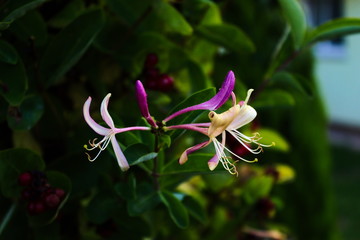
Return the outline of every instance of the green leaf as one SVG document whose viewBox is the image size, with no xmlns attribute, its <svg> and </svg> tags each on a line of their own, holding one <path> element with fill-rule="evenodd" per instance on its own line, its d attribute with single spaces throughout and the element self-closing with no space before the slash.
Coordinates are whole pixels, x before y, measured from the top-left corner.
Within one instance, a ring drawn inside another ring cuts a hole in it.
<svg viewBox="0 0 360 240">
<path fill-rule="evenodd" d="M 130 26 L 136 22 L 140 16 L 142 16 L 151 3 L 151 1 L 138 1 L 116 0 L 106 0 L 110 10 L 117 14 L 126 24 Z"/>
<path fill-rule="evenodd" d="M 14 48 L 8 43 L 6 41 L 0 40 L 0 61 L 4 62 L 5 63 L 13 64 L 13 65 L 17 63 L 18 59 L 18 55 L 16 49 Z"/>
<path fill-rule="evenodd" d="M 148 183 L 140 183 L 136 189 L 136 193 L 137 199 L 128 201 L 127 207 L 129 215 L 132 216 L 136 216 L 156 207 L 159 202 L 159 197 L 152 184 Z"/>
<path fill-rule="evenodd" d="M 279 89 L 267 89 L 260 94 L 251 105 L 255 108 L 266 107 L 290 107 L 295 105 L 295 101 L 292 95 L 290 94 L 286 91 Z"/>
<path fill-rule="evenodd" d="M 46 44 L 47 38 L 48 38 L 47 27 L 45 22 L 42 16 L 39 12 L 35 11 L 31 11 L 13 23 L 12 24 L 10 30 L 20 39 L 24 42 L 28 43 L 30 38 L 33 42 L 35 46 L 41 46 L 45 44 Z"/>
<path fill-rule="evenodd" d="M 263 175 L 265 176 L 258 176 L 250 178 L 250 180 L 244 185 L 243 190 L 243 196 L 245 200 L 249 205 L 253 204 L 259 199 L 268 195 L 270 192 L 272 188 L 273 184 L 273 177 Z"/>
<path fill-rule="evenodd" d="M 165 31 L 168 32 L 173 33 L 177 33 L 183 35 L 191 35 L 193 31 L 192 27 L 191 26 L 181 14 L 170 4 L 164 1 L 156 1 L 153 7 L 156 16 L 160 22 L 163 26 Z"/>
<path fill-rule="evenodd" d="M 288 72 L 283 71 L 276 73 L 271 80 L 269 86 L 272 86 L 284 89 L 295 93 L 299 93 L 304 96 L 312 96 L 313 92 L 311 88 L 307 83 L 306 79 L 300 77 L 296 75 L 290 73 Z"/>
<path fill-rule="evenodd" d="M 81 0 L 74 0 L 72 1 L 71 1 L 60 11 L 48 21 L 48 25 L 52 27 L 59 28 L 64 28 L 85 11 L 85 3 Z"/>
<path fill-rule="evenodd" d="M 44 105 L 41 96 L 32 95 L 25 98 L 19 107 L 10 107 L 7 116 L 7 121 L 10 128 L 14 130 L 30 130 L 40 119 L 43 113 L 44 109 Z"/>
<path fill-rule="evenodd" d="M 340 18 L 330 21 L 326 22 L 312 30 L 308 36 L 307 41 L 309 43 L 314 43 L 320 41 L 322 41 L 352 34 L 359 33 L 360 31 L 360 18 Z"/>
<path fill-rule="evenodd" d="M 22 16 L 27 12 L 33 9 L 34 9 L 43 3 L 48 0 L 19 0 L 15 1 L 7 1 L 5 5 L 2 6 L 2 10 L 0 12 L 0 19 L 6 24 L 1 24 L 0 26 L 1 26 L 0 30 L 2 30 L 6 28 L 11 22 L 18 18 Z"/>
<path fill-rule="evenodd" d="M 38 215 L 29 215 L 29 221 L 31 226 L 37 226 L 46 225 L 51 223 L 56 220 L 57 217 L 61 209 L 64 206 L 68 199 L 71 191 L 72 186 L 71 181 L 66 175 L 60 172 L 56 171 L 47 171 L 46 174 L 49 183 L 51 187 L 58 188 L 64 190 L 65 194 L 64 198 L 56 209 L 50 209 Z"/>
<path fill-rule="evenodd" d="M 202 37 L 214 43 L 224 47 L 232 51 L 243 54 L 245 52 L 255 52 L 255 46 L 250 39 L 241 29 L 234 25 L 226 24 L 220 24 L 218 25 L 201 25 L 196 29 L 196 33 Z"/>
<path fill-rule="evenodd" d="M 16 65 L 0 62 L 0 73 L 1 71 L 0 80 L 0 94 L 4 97 L 7 102 L 13 106 L 18 106 L 22 101 L 28 86 L 28 81 L 24 66 L 20 58 Z"/>
<path fill-rule="evenodd" d="M 42 77 L 47 86 L 52 85 L 68 71 L 82 56 L 91 45 L 95 37 L 102 27 L 104 22 L 104 16 L 100 10 L 92 10 L 78 17 L 55 37 L 45 52 L 40 64 L 40 70 L 42 73 Z"/>
<path fill-rule="evenodd" d="M 307 24 L 306 21 L 306 17 L 304 12 L 298 0 L 279 0 L 283 13 L 287 21 L 290 26 L 295 48 L 297 49 L 301 47 L 305 37 Z"/>
<path fill-rule="evenodd" d="M 134 144 L 125 149 L 124 154 L 126 157 L 128 161 L 129 165 L 136 165 L 143 162 L 154 159 L 157 155 L 158 154 L 154 152 L 150 152 L 148 146 L 140 143 L 136 143 L 138 144 Z"/>
<path fill-rule="evenodd" d="M 20 174 L 27 171 L 36 170 L 42 170 L 45 168 L 45 164 L 41 157 L 33 152 L 27 149 L 22 149 L 18 148 L 16 149 L 9 149 L 0 151 L 0 186 L 2 193 L 5 197 L 12 198 L 19 198 L 22 189 L 18 183 L 18 178 Z"/>
<path fill-rule="evenodd" d="M 118 205 L 118 200 L 113 196 L 109 194 L 100 192 L 100 193 L 95 196 L 90 202 L 87 208 L 86 207 L 86 212 L 90 221 L 93 223 L 98 224 L 102 224 L 112 216 L 114 212 L 114 206 Z"/>
<path fill-rule="evenodd" d="M 266 145 L 272 145 L 270 144 L 275 143 L 275 145 L 265 149 L 267 152 L 268 148 L 270 150 L 277 150 L 285 152 L 287 152 L 291 149 L 288 142 L 281 134 L 276 131 L 272 129 L 266 128 L 261 128 L 256 130 L 260 135 L 261 139 L 259 142 Z M 254 133 L 253 132 L 249 130 L 247 130 L 243 132 L 245 135 L 250 136 Z"/>
<path fill-rule="evenodd" d="M 199 222 L 204 223 L 207 221 L 207 217 L 206 212 L 203 206 L 196 200 L 193 197 L 189 196 L 185 196 L 184 200 L 183 198 L 183 203 L 186 208 L 189 212 L 189 214 L 199 221 Z"/>
<path fill-rule="evenodd" d="M 189 219 L 188 212 L 184 205 L 182 204 L 180 200 L 175 197 L 171 192 L 163 190 L 159 192 L 159 194 L 161 201 L 165 204 L 172 219 L 178 227 L 182 228 L 186 228 L 189 224 Z"/>
<path fill-rule="evenodd" d="M 115 185 L 115 190 L 119 196 L 129 201 L 129 200 L 133 200 L 137 198 L 136 191 L 136 179 L 134 176 L 134 174 L 130 174 L 130 176 L 127 180 L 127 182 L 121 182 Z"/>
</svg>

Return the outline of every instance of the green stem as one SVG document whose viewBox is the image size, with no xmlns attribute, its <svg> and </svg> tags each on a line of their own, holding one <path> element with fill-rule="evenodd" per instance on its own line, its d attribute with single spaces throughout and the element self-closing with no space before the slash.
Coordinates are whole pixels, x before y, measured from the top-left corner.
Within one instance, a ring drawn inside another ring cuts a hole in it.
<svg viewBox="0 0 360 240">
<path fill-rule="evenodd" d="M 154 162 L 152 175 L 154 178 L 154 185 L 157 190 L 161 189 L 160 188 L 159 181 L 159 179 L 158 179 L 160 175 L 159 174 L 157 171 L 158 165 L 158 158 L 157 155 L 154 159 Z M 157 154 L 160 151 L 159 146 L 159 133 L 157 132 L 156 131 L 155 136 L 154 150 Z"/>
<path fill-rule="evenodd" d="M 0 236 L 13 215 L 15 211 L 17 204 L 15 203 L 13 203 L 10 208 L 9 208 L 2 221 L 1 220 L 0 229 Z"/>
</svg>

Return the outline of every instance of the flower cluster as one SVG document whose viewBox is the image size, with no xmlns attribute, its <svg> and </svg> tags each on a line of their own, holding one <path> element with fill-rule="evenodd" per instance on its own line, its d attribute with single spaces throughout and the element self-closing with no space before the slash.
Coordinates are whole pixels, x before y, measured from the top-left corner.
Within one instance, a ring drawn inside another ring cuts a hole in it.
<svg viewBox="0 0 360 240">
<path fill-rule="evenodd" d="M 111 141 L 120 168 L 124 171 L 128 169 L 129 165 L 114 135 L 127 131 L 140 130 L 148 131 L 161 129 L 167 131 L 178 129 L 182 129 L 199 132 L 208 137 L 208 140 L 197 144 L 185 150 L 180 157 L 179 163 L 184 164 L 188 159 L 188 155 L 213 143 L 215 150 L 215 155 L 208 162 L 209 169 L 214 170 L 220 162 L 226 170 L 232 174 L 238 174 L 234 162 L 229 155 L 231 155 L 246 162 L 257 162 L 256 158 L 252 160 L 247 160 L 231 151 L 226 145 L 226 132 L 231 135 L 245 148 L 251 153 L 256 154 L 262 152 L 263 147 L 269 147 L 273 145 L 265 145 L 258 142 L 261 138 L 257 132 L 251 136 L 247 136 L 237 130 L 250 122 L 256 117 L 257 113 L 255 109 L 248 104 L 253 89 L 248 90 L 247 96 L 244 101 L 237 102 L 236 97 L 233 91 L 235 84 L 235 78 L 234 74 L 231 70 L 227 75 L 220 89 L 216 95 L 210 99 L 202 103 L 182 109 L 170 115 L 160 122 L 162 124 L 157 123 L 151 115 L 149 111 L 147 100 L 147 95 L 143 85 L 139 79 L 136 83 L 136 95 L 141 114 L 151 127 L 138 126 L 123 128 L 116 128 L 112 119 L 107 110 L 109 99 L 112 94 L 107 95 L 102 102 L 100 110 L 102 118 L 109 128 L 105 128 L 94 121 L 89 114 L 90 109 L 91 97 L 85 102 L 83 109 L 84 117 L 89 126 L 97 133 L 104 137 L 99 141 L 95 139 L 89 142 L 90 147 L 84 145 L 87 151 L 98 149 L 99 153 L 92 159 L 87 153 L 89 161 L 94 161 L 107 146 Z M 177 125 L 167 125 L 171 120 L 185 113 L 200 110 L 205 110 L 210 111 L 208 115 L 210 121 L 203 123 L 193 123 Z M 215 110 L 219 109 L 231 96 L 233 105 L 228 110 L 221 113 L 216 113 Z M 251 149 L 251 145 L 257 146 Z"/>
</svg>

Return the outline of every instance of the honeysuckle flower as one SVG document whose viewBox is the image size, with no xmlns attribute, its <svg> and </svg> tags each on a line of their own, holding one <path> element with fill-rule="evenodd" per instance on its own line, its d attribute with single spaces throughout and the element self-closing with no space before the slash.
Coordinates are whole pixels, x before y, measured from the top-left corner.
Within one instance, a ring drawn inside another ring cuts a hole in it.
<svg viewBox="0 0 360 240">
<path fill-rule="evenodd" d="M 219 91 L 214 97 L 207 101 L 200 104 L 199 104 L 185 108 L 174 113 L 169 116 L 162 121 L 165 122 L 165 123 L 179 115 L 183 114 L 190 111 L 199 110 L 216 110 L 222 106 L 229 98 L 234 88 L 235 84 L 235 77 L 233 72 L 229 71 Z"/>
<path fill-rule="evenodd" d="M 83 108 L 83 112 L 84 118 L 87 123 L 94 131 L 100 135 L 104 136 L 99 142 L 96 138 L 89 142 L 90 148 L 86 145 L 84 145 L 85 149 L 89 151 L 96 149 L 99 149 L 99 151 L 94 158 L 91 158 L 89 154 L 86 153 L 90 162 L 94 161 L 100 154 L 109 144 L 111 142 L 117 161 L 122 171 L 126 171 L 129 167 L 127 160 L 122 151 L 116 139 L 115 134 L 135 130 L 150 130 L 150 127 L 141 127 L 141 126 L 122 128 L 116 128 L 112 119 L 108 111 L 108 104 L 111 94 L 109 93 L 102 101 L 100 110 L 102 118 L 109 127 L 109 128 L 104 127 L 95 122 L 90 115 L 90 105 L 92 100 L 90 96 L 84 104 Z"/>
<path fill-rule="evenodd" d="M 136 83 L 136 95 L 138 104 L 142 115 L 146 120 L 152 127 L 157 127 L 157 125 L 153 118 L 151 116 L 149 112 L 147 100 L 147 95 L 142 83 L 140 82 L 142 81 L 137 80 Z"/>
<path fill-rule="evenodd" d="M 190 124 L 186 124 L 174 126 L 169 126 L 170 129 L 187 129 L 197 131 L 209 137 L 209 140 L 198 144 L 187 149 L 183 152 L 179 160 L 179 164 L 184 164 L 188 159 L 188 154 L 205 147 L 212 143 L 214 144 L 216 154 L 208 162 L 209 169 L 214 170 L 220 161 L 224 168 L 232 174 L 237 174 L 236 168 L 230 156 L 229 158 L 226 153 L 228 153 L 237 158 L 247 162 L 257 162 L 256 158 L 251 161 L 239 156 L 226 147 L 226 132 L 230 133 L 237 141 L 253 154 L 257 154 L 261 152 L 263 147 L 271 147 L 274 143 L 270 145 L 265 145 L 258 142 L 261 138 L 258 133 L 256 133 L 250 137 L 243 134 L 236 129 L 238 129 L 249 123 L 256 117 L 257 113 L 255 109 L 248 105 L 248 102 L 253 89 L 250 89 L 247 94 L 245 101 L 242 101 L 236 104 L 236 97 L 234 93 L 232 93 L 233 105 L 230 109 L 220 114 L 212 111 L 209 114 L 210 123 Z M 253 149 L 248 146 L 250 144 L 256 144 L 257 148 Z M 221 142 L 216 138 L 221 135 Z"/>
</svg>

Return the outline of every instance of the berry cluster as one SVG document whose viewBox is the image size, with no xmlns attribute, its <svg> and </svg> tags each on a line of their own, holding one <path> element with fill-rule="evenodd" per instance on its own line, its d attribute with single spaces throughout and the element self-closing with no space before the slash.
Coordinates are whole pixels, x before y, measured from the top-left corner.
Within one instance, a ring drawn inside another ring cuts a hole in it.
<svg viewBox="0 0 360 240">
<path fill-rule="evenodd" d="M 144 63 L 143 74 L 145 78 L 146 82 L 145 84 L 148 89 L 156 90 L 165 92 L 168 91 L 172 90 L 174 86 L 174 79 L 168 75 L 160 72 L 159 68 L 156 67 L 156 66 L 158 62 L 158 57 L 155 53 L 152 53 L 148 54 Z"/>
<path fill-rule="evenodd" d="M 46 175 L 42 172 L 38 171 L 28 171 L 21 174 L 18 178 L 19 185 L 23 186 L 24 188 L 22 192 L 22 199 L 28 202 L 27 207 L 29 214 L 34 215 L 39 214 L 49 209 L 53 209 L 57 208 L 65 196 L 65 192 L 63 189 L 57 188 L 52 187 L 48 182 Z"/>
</svg>

